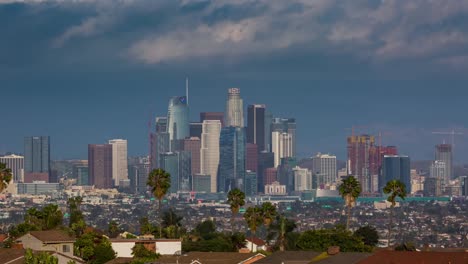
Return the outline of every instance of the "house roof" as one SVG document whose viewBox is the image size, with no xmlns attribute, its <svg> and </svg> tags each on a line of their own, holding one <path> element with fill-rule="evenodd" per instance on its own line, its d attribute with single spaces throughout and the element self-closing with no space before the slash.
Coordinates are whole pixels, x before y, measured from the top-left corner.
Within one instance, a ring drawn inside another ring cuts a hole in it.
<svg viewBox="0 0 468 264">
<path fill-rule="evenodd" d="M 257 264 L 278 264 L 309 264 L 316 257 L 322 254 L 321 252 L 301 251 L 286 251 L 284 252 L 276 252 L 269 256 L 254 263 Z M 368 253 L 350 253 L 342 252 L 336 255 L 330 256 L 326 258 L 315 262 L 314 263 L 320 264 L 339 264 L 343 263 L 350 264 L 358 263 L 359 261 L 369 257 L 372 254 Z"/>
<path fill-rule="evenodd" d="M 23 249 L 10 249 L 0 248 L 0 263 L 17 264 L 23 264 L 24 262 L 24 258 L 25 250 Z"/>
<path fill-rule="evenodd" d="M 49 230 L 47 231 L 33 231 L 29 232 L 30 235 L 40 240 L 44 243 L 58 243 L 71 242 L 75 242 L 75 237 L 71 236 L 66 232 L 61 230 Z"/>
<path fill-rule="evenodd" d="M 369 264 L 373 263 L 386 264 L 391 264 L 395 263 L 404 264 L 440 264 L 438 263 L 464 264 L 468 263 L 468 252 L 413 252 L 393 251 L 383 250 L 357 263 L 360 264 Z"/>
<path fill-rule="evenodd" d="M 116 258 L 105 263 L 106 264 L 127 264 L 132 262 L 133 258 L 126 258 L 118 257 L 120 258 Z"/>
<path fill-rule="evenodd" d="M 253 258 L 257 256 L 264 258 L 265 256 L 261 254 L 255 253 L 247 253 L 225 252 L 191 252 L 187 254 L 179 257 L 173 256 L 164 256 L 157 260 L 156 263 L 161 264 L 173 264 L 177 263 L 182 264 L 190 264 L 194 262 L 194 261 L 198 261 L 203 264 L 220 264 L 218 263 L 227 264 L 238 264 L 242 263 L 247 260 Z"/>
<path fill-rule="evenodd" d="M 256 245 L 258 246 L 262 246 L 266 244 L 266 242 L 258 238 L 254 237 L 255 238 L 246 238 L 247 241 L 251 242 Z"/>
</svg>

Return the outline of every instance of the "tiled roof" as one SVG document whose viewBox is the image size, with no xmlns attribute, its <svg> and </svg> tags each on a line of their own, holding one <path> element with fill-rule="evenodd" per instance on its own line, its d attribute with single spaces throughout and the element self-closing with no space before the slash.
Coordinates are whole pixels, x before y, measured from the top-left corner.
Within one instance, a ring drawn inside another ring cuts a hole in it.
<svg viewBox="0 0 468 264">
<path fill-rule="evenodd" d="M 266 244 L 266 242 L 258 238 L 254 237 L 253 239 L 251 238 L 246 238 L 247 241 L 252 242 L 256 245 L 258 246 L 262 246 Z"/>
<path fill-rule="evenodd" d="M 182 264 L 189 264 L 195 260 L 199 260 L 203 264 L 238 264 L 249 259 L 254 257 L 260 254 L 254 253 L 247 253 L 223 252 L 191 252 L 185 255 L 177 257 L 173 256 L 164 256 L 157 260 L 156 263 L 161 264 L 173 264 L 177 263 Z M 260 256 L 264 257 L 263 255 Z"/>
<path fill-rule="evenodd" d="M 10 249 L 0 248 L 0 263 L 19 264 L 23 264 L 24 262 L 24 258 L 25 250 L 21 249 Z"/>
<path fill-rule="evenodd" d="M 45 243 L 70 242 L 74 242 L 75 238 L 74 237 L 69 235 L 67 232 L 59 230 L 49 230 L 47 231 L 31 231 L 29 234 L 40 240 Z"/>
<path fill-rule="evenodd" d="M 396 263 L 401 264 L 437 264 L 441 263 L 460 264 L 468 264 L 468 252 L 413 252 L 391 251 L 383 250 L 385 251 L 380 251 L 369 257 L 357 263 L 362 264 L 370 264 L 374 263 L 385 264 L 392 264 Z"/>
</svg>

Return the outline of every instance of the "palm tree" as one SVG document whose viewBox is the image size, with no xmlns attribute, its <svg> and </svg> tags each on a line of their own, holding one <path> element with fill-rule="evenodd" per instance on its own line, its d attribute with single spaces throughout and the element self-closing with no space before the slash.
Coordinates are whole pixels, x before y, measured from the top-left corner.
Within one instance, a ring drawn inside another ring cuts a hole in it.
<svg viewBox="0 0 468 264">
<path fill-rule="evenodd" d="M 260 208 L 258 207 L 249 207 L 246 211 L 244 215 L 244 219 L 245 219 L 251 231 L 251 250 L 253 253 L 253 239 L 256 233 L 257 228 L 261 225 L 263 220 L 262 216 L 262 212 Z"/>
<path fill-rule="evenodd" d="M 240 207 L 245 205 L 245 193 L 240 190 L 241 189 L 235 188 L 228 193 L 228 202 L 230 206 L 232 214 L 231 219 L 232 233 L 234 233 L 234 219 L 236 214 L 238 214 Z"/>
<path fill-rule="evenodd" d="M 2 163 L 0 163 L 0 193 L 7 188 L 8 185 L 12 178 L 12 174 L 11 169 L 6 167 L 6 164 Z"/>
<path fill-rule="evenodd" d="M 151 191 L 155 198 L 158 199 L 159 204 L 158 209 L 158 213 L 160 217 L 161 215 L 162 201 L 163 198 L 167 193 L 171 186 L 171 183 L 170 174 L 168 173 L 164 170 L 159 168 L 154 170 L 150 172 L 149 177 L 147 183 L 148 186 L 151 187 Z M 162 235 L 162 228 L 160 224 L 160 238 Z"/>
<path fill-rule="evenodd" d="M 275 206 L 270 202 L 265 202 L 264 204 L 263 202 L 261 209 L 262 219 L 265 226 L 266 227 L 268 228 L 270 226 L 277 214 L 277 211 Z"/>
<path fill-rule="evenodd" d="M 385 194 L 389 195 L 387 199 L 387 201 L 391 203 L 390 218 L 389 224 L 388 239 L 388 244 L 390 248 L 391 244 L 391 234 L 393 222 L 393 215 L 397 197 L 399 197 L 404 200 L 406 196 L 406 187 L 404 183 L 399 180 L 392 180 L 388 182 L 387 182 L 386 186 L 383 189 L 384 194 Z"/>
<path fill-rule="evenodd" d="M 359 182 L 355 177 L 350 175 L 351 176 L 349 176 L 342 180 L 342 183 L 339 187 L 339 192 L 343 198 L 345 202 L 345 206 L 347 207 L 347 216 L 346 229 L 349 230 L 349 226 L 351 214 L 351 208 L 356 205 L 355 204 L 356 200 L 359 196 L 361 192 L 361 187 Z"/>
</svg>

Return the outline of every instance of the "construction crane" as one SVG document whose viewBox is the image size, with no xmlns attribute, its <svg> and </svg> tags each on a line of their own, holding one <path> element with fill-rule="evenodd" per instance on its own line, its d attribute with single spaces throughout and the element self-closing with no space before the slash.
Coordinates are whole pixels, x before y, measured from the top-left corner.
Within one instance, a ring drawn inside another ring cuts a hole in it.
<svg viewBox="0 0 468 264">
<path fill-rule="evenodd" d="M 451 135 L 451 144 L 454 149 L 455 145 L 455 136 L 464 135 L 465 135 L 464 133 L 460 132 L 456 132 L 456 131 L 452 129 L 451 131 L 447 132 L 439 132 L 441 131 L 432 132 L 432 134 L 445 135 Z"/>
</svg>

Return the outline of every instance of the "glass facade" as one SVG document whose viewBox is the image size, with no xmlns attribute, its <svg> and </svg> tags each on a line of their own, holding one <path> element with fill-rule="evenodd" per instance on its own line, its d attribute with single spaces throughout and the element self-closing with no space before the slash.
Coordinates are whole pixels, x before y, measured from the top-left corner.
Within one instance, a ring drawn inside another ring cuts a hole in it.
<svg viewBox="0 0 468 264">
<path fill-rule="evenodd" d="M 186 192 L 191 191 L 192 181 L 191 177 L 192 173 L 191 168 L 191 152 L 187 151 L 179 151 L 181 152 L 177 152 L 178 156 L 179 174 L 179 182 L 178 191 L 182 191 Z"/>
<path fill-rule="evenodd" d="M 171 153 L 162 153 L 160 156 L 160 160 L 161 168 L 170 174 L 171 183 L 171 187 L 170 188 L 169 193 L 177 193 L 179 186 L 179 168 L 178 164 L 179 162 L 178 153 L 174 153 L 170 152 Z"/>
<path fill-rule="evenodd" d="M 380 176 L 379 183 L 379 190 L 382 191 L 384 187 L 389 181 L 394 180 L 399 180 L 405 184 L 407 193 L 411 193 L 411 183 L 410 162 L 410 158 L 407 156 L 401 156 L 394 155 L 390 156 L 384 156 L 383 163 L 382 172 Z"/>
<path fill-rule="evenodd" d="M 167 131 L 170 136 L 170 140 L 182 140 L 190 136 L 189 117 L 189 108 L 187 104 L 187 98 L 184 96 L 179 96 L 175 97 L 172 97 L 169 102 L 167 122 Z"/>
<path fill-rule="evenodd" d="M 42 136 L 38 137 L 25 137 L 24 142 L 24 169 L 26 173 L 35 172 L 48 173 L 50 169 L 50 144 L 48 136 Z"/>
<path fill-rule="evenodd" d="M 218 174 L 218 192 L 228 192 L 232 189 L 237 188 L 244 190 L 245 170 L 245 152 L 246 140 L 244 128 L 238 127 L 226 127 L 221 130 L 220 141 L 220 158 Z"/>
<path fill-rule="evenodd" d="M 253 196 L 257 195 L 257 173 L 252 171 L 247 171 L 245 174 L 245 187 L 244 191 L 247 197 L 248 196 Z"/>
</svg>

